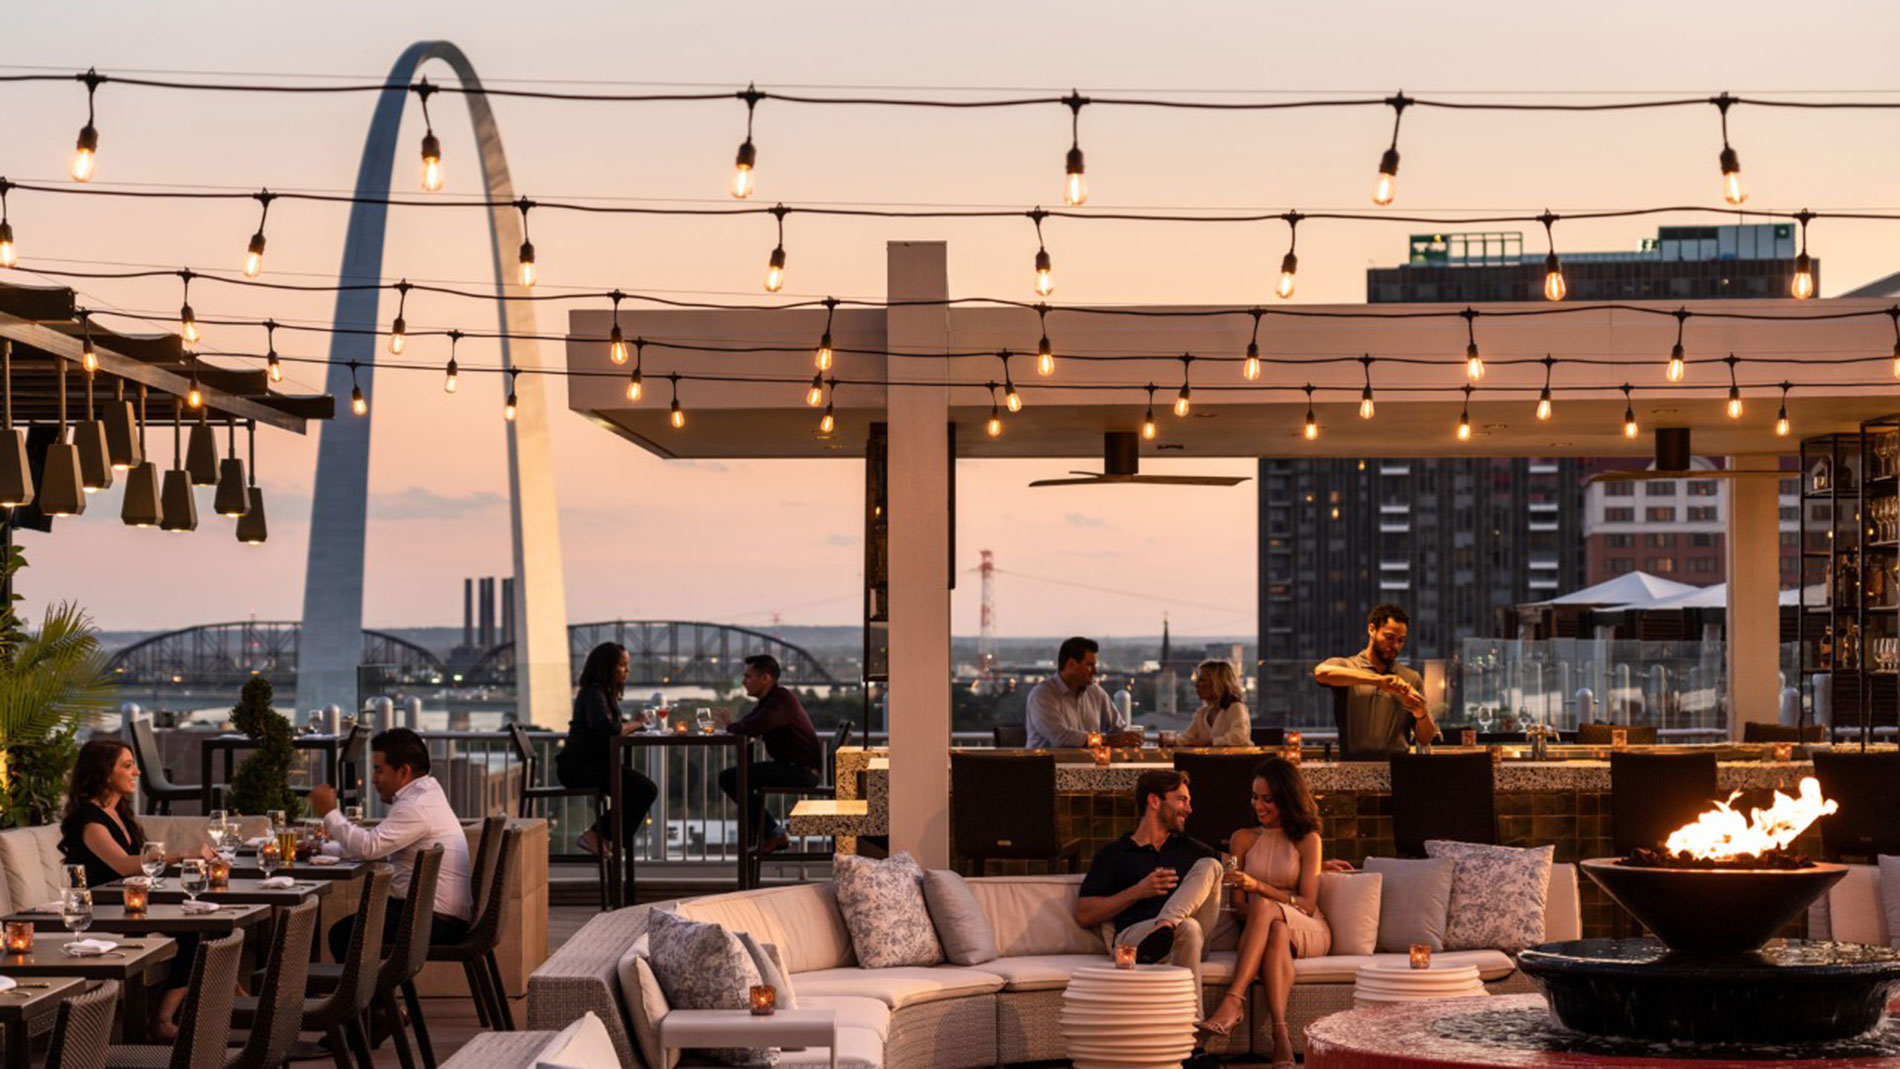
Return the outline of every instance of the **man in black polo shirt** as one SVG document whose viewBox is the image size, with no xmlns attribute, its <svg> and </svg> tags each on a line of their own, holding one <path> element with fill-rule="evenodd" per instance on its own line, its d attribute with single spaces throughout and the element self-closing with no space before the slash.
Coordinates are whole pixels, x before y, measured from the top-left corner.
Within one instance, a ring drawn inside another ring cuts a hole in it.
<svg viewBox="0 0 1900 1069">
<path fill-rule="evenodd" d="M 1094 858 L 1080 889 L 1074 915 L 1078 925 L 1091 930 L 1108 921 L 1115 923 L 1117 945 L 1136 944 L 1140 963 L 1170 962 L 1193 972 L 1196 992 L 1201 990 L 1200 969 L 1205 939 L 1217 921 L 1223 871 L 1216 850 L 1183 834 L 1192 807 L 1187 773 L 1172 770 L 1145 771 L 1137 781 L 1135 800 L 1141 816 L 1136 830 L 1104 847 Z"/>
</svg>

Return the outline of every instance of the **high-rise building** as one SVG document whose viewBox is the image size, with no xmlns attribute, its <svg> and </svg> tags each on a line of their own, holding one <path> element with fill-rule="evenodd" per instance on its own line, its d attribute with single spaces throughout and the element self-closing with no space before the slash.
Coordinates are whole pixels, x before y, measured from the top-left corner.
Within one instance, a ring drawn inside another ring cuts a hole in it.
<svg viewBox="0 0 1900 1069">
<path fill-rule="evenodd" d="M 1642 571 L 1700 587 L 1727 581 L 1724 540 L 1731 488 L 1728 480 L 1695 477 L 1693 471 L 1685 479 L 1605 480 L 1590 483 L 1584 490 L 1582 530 L 1585 546 L 1585 585 L 1593 585 L 1632 571 Z M 1780 583 L 1785 588 L 1796 586 L 1799 566 L 1799 475 L 1792 470 L 1780 480 Z M 1629 467 L 1628 460 L 1587 462 L 1586 471 Z M 1713 470 L 1716 464 L 1700 456 L 1692 461 L 1696 470 Z"/>
<path fill-rule="evenodd" d="M 1259 721 L 1268 724 L 1330 724 L 1330 697 L 1310 679 L 1317 661 L 1364 648 L 1366 611 L 1379 602 L 1399 603 L 1412 618 L 1406 658 L 1410 663 L 1452 658 L 1463 638 L 1497 633 L 1510 606 L 1576 589 L 1594 576 L 1591 563 L 1629 560 L 1692 584 L 1721 582 L 1723 489 L 1710 496 L 1700 487 L 1716 480 L 1684 480 L 1667 506 L 1677 512 L 1672 521 L 1650 520 L 1643 510 L 1624 524 L 1602 485 L 1584 493 L 1583 476 L 1600 467 L 1628 467 L 1628 458 L 1600 464 L 1572 459 L 1260 459 L 1259 464 Z M 1560 248 L 1570 301 L 1690 300 L 1788 295 L 1797 236 L 1789 223 L 1742 226 L 1664 227 L 1633 252 L 1577 253 Z M 1413 235 L 1406 264 L 1367 270 L 1368 303 L 1522 301 L 1542 297 L 1544 251 L 1526 249 L 1517 232 Z"/>
</svg>

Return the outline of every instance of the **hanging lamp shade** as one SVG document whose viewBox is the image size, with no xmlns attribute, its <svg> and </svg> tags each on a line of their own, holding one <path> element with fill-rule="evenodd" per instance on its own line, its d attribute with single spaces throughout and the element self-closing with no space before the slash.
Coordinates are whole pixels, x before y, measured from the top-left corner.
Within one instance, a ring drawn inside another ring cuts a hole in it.
<svg viewBox="0 0 1900 1069">
<path fill-rule="evenodd" d="M 198 524 L 190 474 L 183 468 L 171 468 L 164 473 L 161 497 L 162 513 L 160 525 L 163 530 L 178 533 L 193 531 Z"/>
<path fill-rule="evenodd" d="M 129 526 L 146 528 L 158 526 L 163 518 L 158 471 L 154 462 L 145 460 L 132 467 L 127 475 L 121 514 L 122 521 Z"/>
<path fill-rule="evenodd" d="M 208 486 L 217 484 L 219 463 L 214 431 L 208 423 L 200 421 L 191 425 L 185 460 L 185 469 L 189 474 L 191 485 Z"/>
<path fill-rule="evenodd" d="M 48 516 L 75 516 L 84 513 L 86 500 L 81 473 L 79 451 L 70 441 L 58 440 L 48 446 L 37 499 L 40 510 Z"/>
<path fill-rule="evenodd" d="M 143 450 L 138 436 L 133 403 L 128 400 L 120 398 L 105 402 L 103 408 L 106 443 L 111 467 L 120 471 L 128 471 L 136 467 L 143 459 Z"/>
<path fill-rule="evenodd" d="M 240 517 L 248 511 L 249 503 L 243 462 L 234 456 L 219 461 L 219 476 L 214 497 L 214 511 L 221 516 Z"/>
<path fill-rule="evenodd" d="M 247 544 L 261 544 L 265 542 L 268 535 L 263 494 L 261 488 L 251 485 L 248 489 L 248 507 L 237 523 L 236 536 L 239 542 Z"/>
<path fill-rule="evenodd" d="M 77 448 L 83 489 L 88 493 L 111 487 L 113 483 L 113 468 L 110 461 L 107 428 L 103 420 L 91 419 L 77 423 L 74 432 L 74 443 Z"/>
<path fill-rule="evenodd" d="M 27 457 L 24 429 L 6 429 L 0 436 L 0 506 L 15 507 L 30 504 L 35 498 L 35 489 Z"/>
</svg>

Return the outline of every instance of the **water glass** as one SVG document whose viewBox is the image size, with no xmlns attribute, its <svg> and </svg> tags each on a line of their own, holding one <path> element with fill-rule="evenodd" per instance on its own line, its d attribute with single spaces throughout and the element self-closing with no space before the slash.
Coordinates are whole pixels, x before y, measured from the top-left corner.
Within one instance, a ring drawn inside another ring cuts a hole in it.
<svg viewBox="0 0 1900 1069">
<path fill-rule="evenodd" d="M 156 888 L 162 886 L 162 878 L 166 865 L 166 850 L 164 841 L 148 840 L 143 845 L 140 855 L 141 868 L 148 879 L 149 886 Z"/>
<path fill-rule="evenodd" d="M 195 902 L 198 895 L 207 889 L 209 880 L 205 860 L 200 858 L 187 858 L 180 862 L 180 877 L 181 887 L 191 901 Z"/>
<path fill-rule="evenodd" d="M 63 865 L 62 869 L 64 881 L 62 887 L 67 888 L 88 888 L 89 882 L 84 865 Z"/>
<path fill-rule="evenodd" d="M 707 707 L 700 707 L 695 714 L 697 726 L 702 734 L 711 734 L 713 730 L 713 715 L 711 709 Z"/>
<path fill-rule="evenodd" d="M 69 932 L 78 933 L 85 931 L 90 925 L 93 913 L 93 903 L 90 890 L 83 888 L 68 888 L 62 892 L 60 907 L 62 923 Z"/>
<path fill-rule="evenodd" d="M 286 811 L 282 810 L 272 810 L 267 812 L 267 817 L 271 834 L 280 834 L 288 824 Z"/>
<path fill-rule="evenodd" d="M 281 855 L 277 841 L 272 837 L 260 845 L 257 852 L 257 860 L 259 869 L 265 878 L 270 878 L 280 865 Z"/>
</svg>

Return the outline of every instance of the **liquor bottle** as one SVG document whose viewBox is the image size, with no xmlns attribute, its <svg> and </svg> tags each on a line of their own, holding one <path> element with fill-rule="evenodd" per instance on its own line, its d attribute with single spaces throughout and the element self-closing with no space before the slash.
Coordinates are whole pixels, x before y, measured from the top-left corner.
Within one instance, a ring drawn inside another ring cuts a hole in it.
<svg viewBox="0 0 1900 1069">
<path fill-rule="evenodd" d="M 1820 640 L 1817 666 L 1820 671 L 1831 671 L 1833 667 L 1833 627 L 1829 624 L 1824 630 Z"/>
</svg>

